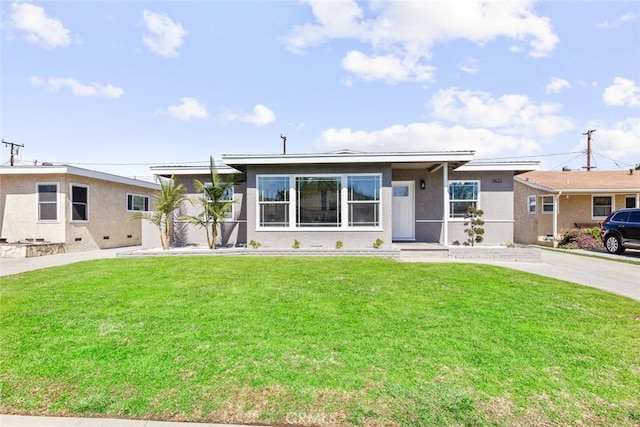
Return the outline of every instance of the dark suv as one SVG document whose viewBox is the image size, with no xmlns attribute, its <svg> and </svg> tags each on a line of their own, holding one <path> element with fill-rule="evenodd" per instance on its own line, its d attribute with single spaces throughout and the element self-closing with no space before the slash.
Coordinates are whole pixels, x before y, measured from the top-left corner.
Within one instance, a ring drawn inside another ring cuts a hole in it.
<svg viewBox="0 0 640 427">
<path fill-rule="evenodd" d="M 622 209 L 611 214 L 601 223 L 601 233 L 604 245 L 608 252 L 616 254 L 620 254 L 624 252 L 626 248 L 631 248 L 640 249 L 640 208 L 631 208 L 627 209 Z"/>
</svg>

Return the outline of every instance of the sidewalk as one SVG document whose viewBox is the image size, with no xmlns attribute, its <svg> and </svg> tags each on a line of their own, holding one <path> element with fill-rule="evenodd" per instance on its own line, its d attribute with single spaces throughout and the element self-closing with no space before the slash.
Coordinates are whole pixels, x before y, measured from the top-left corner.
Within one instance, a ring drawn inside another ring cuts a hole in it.
<svg viewBox="0 0 640 427">
<path fill-rule="evenodd" d="M 57 417 L 24 416 L 18 415 L 4 415 L 0 414 L 0 426 L 3 427 L 248 427 L 239 425 L 225 424 L 193 423 L 189 422 L 171 422 L 144 420 L 132 420 L 120 419 L 98 418 Z"/>
</svg>

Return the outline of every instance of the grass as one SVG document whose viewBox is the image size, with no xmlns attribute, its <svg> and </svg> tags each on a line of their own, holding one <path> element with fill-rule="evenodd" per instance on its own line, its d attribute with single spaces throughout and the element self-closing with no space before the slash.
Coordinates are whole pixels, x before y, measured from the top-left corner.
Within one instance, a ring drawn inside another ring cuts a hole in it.
<svg viewBox="0 0 640 427">
<path fill-rule="evenodd" d="M 321 425 L 638 425 L 640 421 L 640 303 L 572 284 L 492 266 L 456 264 L 403 264 L 388 260 L 361 258 L 316 259 L 294 258 L 169 257 L 148 259 L 114 259 L 88 262 L 4 277 L 0 286 L 0 413 L 94 416 L 241 423 Z"/>
</svg>

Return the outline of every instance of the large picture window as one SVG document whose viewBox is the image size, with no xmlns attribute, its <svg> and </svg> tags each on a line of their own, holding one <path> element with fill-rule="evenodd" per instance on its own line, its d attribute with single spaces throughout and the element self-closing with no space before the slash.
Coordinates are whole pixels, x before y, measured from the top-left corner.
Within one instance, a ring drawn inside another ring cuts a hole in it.
<svg viewBox="0 0 640 427">
<path fill-rule="evenodd" d="M 348 224 L 350 227 L 359 226 L 372 226 L 376 227 L 380 225 L 379 213 L 380 209 L 380 176 L 349 176 L 347 185 L 348 199 Z"/>
<path fill-rule="evenodd" d="M 58 183 L 37 183 L 38 201 L 38 221 L 58 221 Z"/>
<path fill-rule="evenodd" d="M 79 185 L 71 185 L 71 197 L 72 217 L 72 221 L 88 221 L 89 218 L 88 213 L 88 187 Z"/>
<path fill-rule="evenodd" d="M 450 210 L 450 216 L 453 218 L 462 218 L 467 211 L 468 208 L 472 206 L 478 208 L 479 185 L 479 181 L 450 181 L 449 184 Z"/>
<path fill-rule="evenodd" d="M 289 225 L 289 189 L 290 191 L 289 177 L 285 176 L 263 176 L 258 178 L 259 227 L 281 227 Z"/>
<path fill-rule="evenodd" d="M 592 216 L 595 218 L 605 218 L 612 213 L 612 196 L 593 196 L 592 202 Z"/>
<path fill-rule="evenodd" d="M 381 227 L 381 175 L 357 175 L 300 175 L 278 176 L 263 175 L 257 177 L 258 227 L 323 228 L 370 227 Z"/>
<path fill-rule="evenodd" d="M 149 211 L 149 197 L 147 196 L 132 194 L 127 194 L 127 211 Z"/>
<path fill-rule="evenodd" d="M 296 177 L 296 193 L 297 197 L 296 224 L 297 227 L 336 227 L 340 225 L 340 201 L 341 177 Z"/>
</svg>

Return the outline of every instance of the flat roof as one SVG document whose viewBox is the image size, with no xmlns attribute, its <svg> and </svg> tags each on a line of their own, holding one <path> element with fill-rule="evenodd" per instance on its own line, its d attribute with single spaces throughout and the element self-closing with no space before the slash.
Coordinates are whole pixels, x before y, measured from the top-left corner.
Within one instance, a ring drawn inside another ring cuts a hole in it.
<svg viewBox="0 0 640 427">
<path fill-rule="evenodd" d="M 0 175 L 42 175 L 65 174 L 80 176 L 100 180 L 155 190 L 160 188 L 159 184 L 149 182 L 93 170 L 67 165 L 15 165 L 13 166 L 0 166 Z"/>
<path fill-rule="evenodd" d="M 222 154 L 222 161 L 226 164 L 242 170 L 248 165 L 282 165 L 305 164 L 343 164 L 366 163 L 387 163 L 398 164 L 448 162 L 461 164 L 471 161 L 474 155 L 474 151 L 404 152 L 360 152 L 347 150 L 336 152 L 324 153 L 265 154 Z"/>
</svg>

